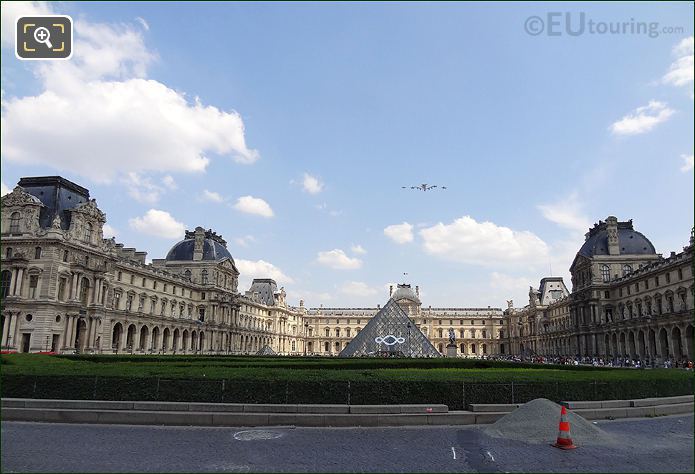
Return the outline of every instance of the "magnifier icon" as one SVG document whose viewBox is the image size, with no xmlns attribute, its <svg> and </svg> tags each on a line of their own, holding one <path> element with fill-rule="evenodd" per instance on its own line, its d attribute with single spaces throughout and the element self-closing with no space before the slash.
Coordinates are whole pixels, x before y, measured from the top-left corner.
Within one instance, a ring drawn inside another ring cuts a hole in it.
<svg viewBox="0 0 695 474">
<path fill-rule="evenodd" d="M 33 35 L 35 40 L 40 43 L 44 44 L 50 49 L 52 49 L 52 44 L 50 41 L 50 31 L 44 27 L 40 27 L 35 30 Z"/>
</svg>

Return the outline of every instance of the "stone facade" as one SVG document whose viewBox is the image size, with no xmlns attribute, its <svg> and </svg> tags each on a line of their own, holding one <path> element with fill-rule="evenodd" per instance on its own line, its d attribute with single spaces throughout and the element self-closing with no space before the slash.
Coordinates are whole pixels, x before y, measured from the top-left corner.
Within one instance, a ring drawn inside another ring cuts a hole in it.
<svg viewBox="0 0 695 474">
<path fill-rule="evenodd" d="M 389 296 L 393 298 L 441 354 L 445 354 L 446 346 L 449 341 L 449 328 L 454 330 L 459 356 L 466 357 L 509 353 L 509 345 L 501 308 L 467 308 L 463 307 L 449 308 L 423 307 L 419 297 L 419 286 L 413 291 L 410 284 L 399 284 L 395 292 L 391 287 Z M 308 311 L 306 322 L 307 349 L 309 353 L 323 355 L 337 355 L 380 309 L 380 305 L 373 308 L 312 308 Z"/>
<path fill-rule="evenodd" d="M 4 350 L 103 353 L 253 353 L 268 345 L 281 354 L 303 352 L 303 341 L 296 336 L 307 311 L 302 307 L 294 308 L 286 304 L 284 291 L 271 284 L 274 293 L 269 301 L 252 292 L 241 294 L 237 291 L 239 273 L 223 239 L 212 231 L 201 228 L 186 232 L 185 238 L 171 250 L 166 259 L 156 259 L 146 265 L 146 253 L 103 238 L 103 227 L 106 217 L 85 189 L 60 177 L 24 178 L 13 192 L 3 197 L 1 226 L 3 259 L 1 268 L 2 336 L 0 344 Z"/>
<path fill-rule="evenodd" d="M 660 363 L 667 359 L 693 360 L 693 248 L 695 237 L 691 236 L 689 244 L 679 253 L 673 252 L 666 258 L 656 253 L 648 239 L 633 229 L 632 221 L 620 222 L 613 216 L 595 225 L 588 234 L 570 269 L 573 286 L 572 293 L 547 306 L 536 306 L 532 303 L 521 309 L 510 308 L 505 311 L 512 335 L 512 348 L 517 354 L 566 355 L 586 357 L 646 359 Z"/>
<path fill-rule="evenodd" d="M 185 233 L 183 240 L 173 246 L 165 258 L 146 263 L 146 253 L 102 237 L 106 217 L 85 188 L 59 177 L 23 178 L 14 190 L 1 198 L 2 263 L 0 269 L 0 301 L 2 305 L 2 350 L 26 352 L 149 353 L 182 354 L 255 353 L 267 346 L 278 354 L 337 355 L 381 308 L 306 308 L 302 300 L 297 308 L 287 304 L 285 291 L 270 279 L 256 279 L 245 293 L 238 292 L 239 272 L 222 236 L 200 227 Z M 646 237 L 633 229 L 632 221 L 620 222 L 612 216 L 591 228 L 570 269 L 573 284 L 571 294 L 560 277 L 542 278 L 538 289 L 530 288 L 528 306 L 515 309 L 511 300 L 507 308 L 423 307 L 418 289 L 404 283 L 390 288 L 389 297 L 394 299 L 440 353 L 444 354 L 453 329 L 459 357 L 516 354 L 567 355 L 646 358 L 656 360 L 693 358 L 693 288 L 692 255 L 695 238 L 680 252 L 663 259 Z"/>
</svg>

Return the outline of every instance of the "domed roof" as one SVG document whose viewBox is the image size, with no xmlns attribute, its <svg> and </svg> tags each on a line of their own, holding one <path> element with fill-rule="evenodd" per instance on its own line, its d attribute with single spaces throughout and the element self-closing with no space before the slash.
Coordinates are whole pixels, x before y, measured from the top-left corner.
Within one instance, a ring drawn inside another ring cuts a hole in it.
<svg viewBox="0 0 695 474">
<path fill-rule="evenodd" d="M 395 292 L 391 295 L 391 299 L 395 300 L 406 299 L 413 301 L 419 304 L 422 304 L 419 298 L 413 290 L 409 284 L 398 284 Z"/>
<path fill-rule="evenodd" d="M 648 238 L 641 233 L 633 229 L 632 220 L 625 222 L 618 222 L 618 238 L 620 255 L 652 255 L 656 254 L 655 248 Z M 597 255 L 608 255 L 608 232 L 605 223 L 601 222 L 590 231 L 589 236 L 577 254 L 590 258 Z"/>
<path fill-rule="evenodd" d="M 228 258 L 234 263 L 233 257 L 227 249 L 225 241 L 219 236 L 210 230 L 204 232 L 203 245 L 202 260 L 213 261 L 217 261 Z M 194 232 L 186 231 L 186 238 L 173 246 L 168 253 L 166 257 L 167 261 L 193 261 L 195 242 L 195 233 L 203 228 L 199 228 Z"/>
</svg>

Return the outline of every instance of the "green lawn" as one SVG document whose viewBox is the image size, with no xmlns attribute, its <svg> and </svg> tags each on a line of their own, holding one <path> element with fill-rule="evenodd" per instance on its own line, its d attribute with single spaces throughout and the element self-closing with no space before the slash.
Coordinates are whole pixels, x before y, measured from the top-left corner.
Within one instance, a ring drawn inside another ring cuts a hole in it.
<svg viewBox="0 0 695 474">
<path fill-rule="evenodd" d="M 30 354 L 1 355 L 2 362 L 1 369 L 2 375 L 20 375 L 142 377 L 229 379 L 243 380 L 364 381 L 386 380 L 492 382 L 505 383 L 512 382 L 532 382 L 595 381 L 599 382 L 642 381 L 682 381 L 693 378 L 692 372 L 670 369 L 643 370 L 521 364 L 460 359 L 455 360 L 445 359 L 348 359 L 326 358 L 267 358 L 245 357 L 143 356 L 100 356 L 64 357 Z"/>
</svg>

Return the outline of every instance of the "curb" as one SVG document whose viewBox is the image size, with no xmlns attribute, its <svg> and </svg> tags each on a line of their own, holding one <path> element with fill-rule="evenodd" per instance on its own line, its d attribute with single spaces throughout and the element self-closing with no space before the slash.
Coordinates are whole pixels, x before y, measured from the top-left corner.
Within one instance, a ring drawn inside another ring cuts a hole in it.
<svg viewBox="0 0 695 474">
<path fill-rule="evenodd" d="M 15 421 L 73 423 L 184 426 L 216 426 L 239 427 L 291 425 L 305 427 L 375 427 L 465 425 L 493 423 L 515 409 L 517 405 L 474 406 L 474 411 L 449 411 L 445 405 L 365 405 L 361 406 L 335 405 L 266 405 L 159 402 L 137 402 L 17 399 L 2 399 L 2 409 L 0 413 L 3 421 Z M 692 414 L 694 409 L 693 396 L 621 401 L 617 406 L 602 408 L 581 408 L 572 411 L 588 420 L 649 417 L 679 414 Z M 583 402 L 599 404 L 604 402 Z"/>
</svg>

